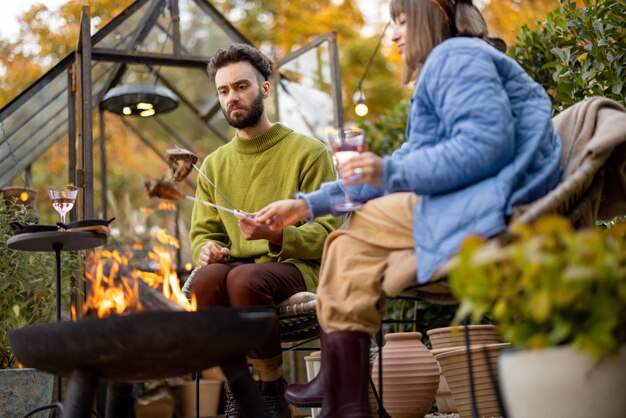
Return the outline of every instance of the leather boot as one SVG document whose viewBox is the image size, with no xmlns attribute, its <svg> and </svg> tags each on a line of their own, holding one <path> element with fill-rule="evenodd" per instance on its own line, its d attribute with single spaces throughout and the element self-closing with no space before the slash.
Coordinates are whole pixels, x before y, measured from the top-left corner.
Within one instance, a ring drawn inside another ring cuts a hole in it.
<svg viewBox="0 0 626 418">
<path fill-rule="evenodd" d="M 324 370 L 325 366 L 324 355 L 326 348 L 326 334 L 320 327 L 321 362 L 319 371 L 313 380 L 306 384 L 295 384 L 289 385 L 285 391 L 285 398 L 289 403 L 299 407 L 305 407 L 309 408 L 316 407 L 321 407 L 324 393 Z"/>
<path fill-rule="evenodd" d="M 226 405 L 225 409 L 224 418 L 239 418 L 242 416 L 240 412 L 239 407 L 235 398 L 227 383 L 224 387 L 226 396 Z"/>
<path fill-rule="evenodd" d="M 354 331 L 336 331 L 326 335 L 326 352 L 322 361 L 326 362 L 324 373 L 324 396 L 323 407 L 319 418 L 371 418 L 371 412 L 369 404 L 368 382 L 369 370 L 369 350 L 370 336 L 366 333 Z"/>
<path fill-rule="evenodd" d="M 290 418 L 291 416 L 289 406 L 286 401 L 284 395 L 286 384 L 285 380 L 282 377 L 275 381 L 261 381 L 259 382 L 261 394 L 273 418 Z"/>
</svg>

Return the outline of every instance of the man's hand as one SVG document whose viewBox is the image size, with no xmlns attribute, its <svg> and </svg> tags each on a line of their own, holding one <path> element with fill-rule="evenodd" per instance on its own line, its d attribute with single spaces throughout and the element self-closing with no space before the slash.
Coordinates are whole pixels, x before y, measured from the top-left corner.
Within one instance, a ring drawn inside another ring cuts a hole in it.
<svg viewBox="0 0 626 418">
<path fill-rule="evenodd" d="M 208 264 L 218 263 L 222 262 L 223 263 L 227 263 L 230 257 L 230 253 L 229 249 L 220 246 L 214 242 L 208 241 L 202 248 L 199 255 L 199 260 L 200 266 L 204 266 Z"/>
<path fill-rule="evenodd" d="M 246 240 L 252 240 L 265 239 L 277 245 L 282 245 L 282 240 L 283 236 L 282 229 L 275 230 L 264 224 L 257 222 L 253 217 L 248 214 L 237 214 L 236 216 L 238 220 L 238 225 L 243 235 Z"/>
<path fill-rule="evenodd" d="M 287 226 L 295 224 L 310 217 L 311 213 L 305 200 L 298 199 L 300 200 L 282 200 L 271 203 L 257 213 L 255 218 L 258 223 L 268 225 L 271 230 L 281 230 Z"/>
</svg>

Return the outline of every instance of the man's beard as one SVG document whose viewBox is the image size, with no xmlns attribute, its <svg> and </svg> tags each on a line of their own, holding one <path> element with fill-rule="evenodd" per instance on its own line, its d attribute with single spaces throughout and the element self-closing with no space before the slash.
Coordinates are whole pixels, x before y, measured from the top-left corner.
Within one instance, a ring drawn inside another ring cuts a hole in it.
<svg viewBox="0 0 626 418">
<path fill-rule="evenodd" d="M 231 118 L 228 113 L 223 107 L 222 111 L 228 123 L 233 127 L 239 129 L 244 129 L 256 125 L 264 111 L 264 104 L 262 95 L 260 90 L 259 93 L 252 104 L 247 110 L 247 113 L 240 117 Z M 247 109 L 241 109 L 245 112 Z"/>
</svg>

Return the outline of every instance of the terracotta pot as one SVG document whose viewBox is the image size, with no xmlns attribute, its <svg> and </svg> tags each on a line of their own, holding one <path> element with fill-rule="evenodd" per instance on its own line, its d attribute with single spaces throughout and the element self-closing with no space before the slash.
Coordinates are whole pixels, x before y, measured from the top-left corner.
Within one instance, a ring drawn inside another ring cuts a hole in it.
<svg viewBox="0 0 626 418">
<path fill-rule="evenodd" d="M 385 334 L 386 344 L 382 348 L 383 364 L 383 401 L 385 409 L 389 415 L 395 418 L 422 418 L 432 406 L 439 383 L 440 378 L 439 368 L 433 356 L 421 341 L 421 333 L 415 332 Z M 378 391 L 378 357 L 373 364 L 372 377 Z"/>
<path fill-rule="evenodd" d="M 464 326 L 457 326 L 453 327 L 438 328 L 426 331 L 433 349 L 439 349 L 455 347 L 465 347 L 465 337 Z M 496 344 L 500 342 L 499 336 L 494 325 L 469 325 L 468 327 L 471 345 L 477 345 Z"/>
<path fill-rule="evenodd" d="M 216 415 L 221 391 L 222 390 L 223 382 L 219 380 L 200 379 L 200 416 L 204 417 Z M 179 385 L 173 386 L 173 391 L 177 401 L 177 417 L 196 417 L 196 382 L 195 381 L 186 381 Z"/>
<path fill-rule="evenodd" d="M 439 365 L 440 375 L 440 380 L 438 388 L 436 395 L 435 400 L 437 407 L 438 412 L 443 413 L 449 414 L 458 412 L 456 407 L 452 393 L 446 381 L 440 366 Z M 459 348 L 453 348 L 449 349 L 443 349 L 431 350 L 431 354 L 436 357 L 436 355 L 446 352 L 454 350 Z"/>
<path fill-rule="evenodd" d="M 470 347 L 470 354 L 472 361 L 472 370 L 477 408 L 480 417 L 493 417 L 502 415 L 496 398 L 497 376 L 492 380 L 490 370 L 495 374 L 497 370 L 497 359 L 502 349 L 509 347 L 509 343 L 491 344 L 480 347 Z M 442 370 L 453 397 L 460 418 L 472 418 L 472 402 L 469 379 L 468 356 L 465 347 L 435 355 Z"/>
<path fill-rule="evenodd" d="M 584 353 L 566 346 L 536 350 L 510 351 L 503 353 L 498 362 L 500 385 L 507 407 L 508 416 L 512 418 L 537 417 L 554 417 L 585 418 L 589 417 L 620 418 L 625 416 L 626 408 L 626 398 L 623 391 L 626 386 L 626 346 L 622 346 L 619 355 L 615 357 L 596 360 Z"/>
</svg>

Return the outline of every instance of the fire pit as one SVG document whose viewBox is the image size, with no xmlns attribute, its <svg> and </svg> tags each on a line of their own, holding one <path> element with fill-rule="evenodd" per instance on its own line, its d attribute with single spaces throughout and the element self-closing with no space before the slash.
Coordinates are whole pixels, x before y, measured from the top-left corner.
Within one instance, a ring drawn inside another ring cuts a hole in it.
<svg viewBox="0 0 626 418">
<path fill-rule="evenodd" d="M 160 311 L 102 318 L 88 318 L 75 322 L 65 322 L 38 324 L 12 331 L 9 335 L 9 341 L 17 359 L 26 366 L 69 378 L 63 418 L 89 418 L 98 380 L 113 383 L 128 383 L 177 376 L 191 373 L 213 366 L 220 366 L 246 417 L 253 418 L 271 417 L 246 366 L 245 354 L 265 342 L 269 335 L 274 313 L 266 310 L 249 309 L 216 308 L 190 312 L 178 312 Z M 107 409 L 116 409 L 116 405 L 107 405 Z"/>
</svg>

